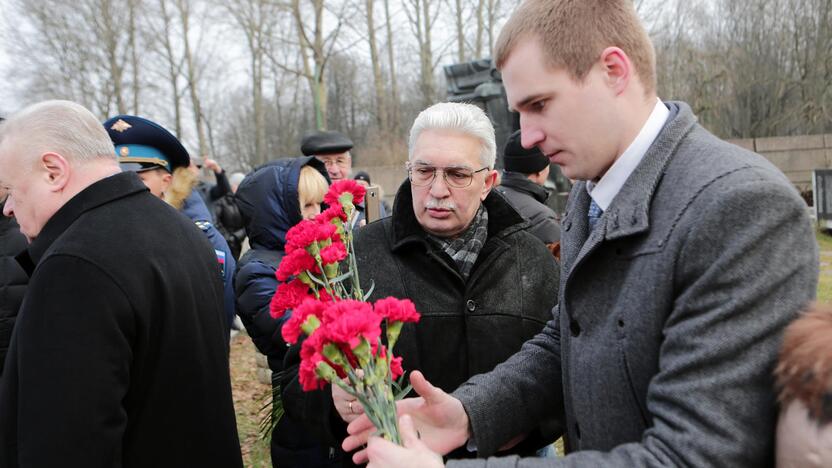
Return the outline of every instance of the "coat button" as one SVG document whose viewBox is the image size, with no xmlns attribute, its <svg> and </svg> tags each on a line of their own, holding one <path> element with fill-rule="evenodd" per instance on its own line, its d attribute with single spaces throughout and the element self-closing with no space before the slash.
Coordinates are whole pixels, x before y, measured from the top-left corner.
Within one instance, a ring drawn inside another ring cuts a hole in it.
<svg viewBox="0 0 832 468">
<path fill-rule="evenodd" d="M 474 300 L 468 300 L 466 303 L 466 307 L 469 312 L 471 312 L 475 311 L 477 306 Z"/>
<path fill-rule="evenodd" d="M 570 328 L 570 332 L 573 337 L 576 337 L 580 335 L 581 331 L 581 329 L 579 324 L 576 319 L 572 319 L 569 326 Z"/>
<path fill-rule="evenodd" d="M 570 220 L 567 220 L 564 226 L 565 231 L 569 231 L 571 228 L 572 224 Z"/>
</svg>

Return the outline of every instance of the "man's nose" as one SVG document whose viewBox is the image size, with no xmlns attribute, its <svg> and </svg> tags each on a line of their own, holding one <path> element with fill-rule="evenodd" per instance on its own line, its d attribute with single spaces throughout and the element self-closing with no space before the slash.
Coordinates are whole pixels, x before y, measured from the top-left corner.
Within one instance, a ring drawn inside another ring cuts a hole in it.
<svg viewBox="0 0 832 468">
<path fill-rule="evenodd" d="M 522 113 L 520 118 L 521 140 L 521 144 L 523 148 L 530 149 L 536 146 L 544 140 L 544 132 L 534 123 L 530 117 L 525 117 Z"/>
<path fill-rule="evenodd" d="M 4 206 L 3 207 L 3 215 L 7 217 L 13 217 L 14 215 L 14 205 L 12 197 L 8 197 L 5 202 Z"/>
<path fill-rule="evenodd" d="M 450 192 L 449 188 L 445 179 L 444 172 L 437 170 L 435 174 L 434 178 L 431 183 L 429 193 L 435 198 L 444 198 L 449 196 Z"/>
</svg>

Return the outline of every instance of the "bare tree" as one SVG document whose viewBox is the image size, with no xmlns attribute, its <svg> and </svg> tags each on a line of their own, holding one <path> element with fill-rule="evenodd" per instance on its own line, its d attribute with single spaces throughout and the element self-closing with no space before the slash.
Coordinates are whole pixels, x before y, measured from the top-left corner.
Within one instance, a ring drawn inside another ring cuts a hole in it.
<svg viewBox="0 0 832 468">
<path fill-rule="evenodd" d="M 419 52 L 420 76 L 419 88 L 421 93 L 422 107 L 426 107 L 433 103 L 436 97 L 436 87 L 434 73 L 434 53 L 432 45 L 432 31 L 441 11 L 439 7 L 440 2 L 432 0 L 405 0 L 406 5 L 404 9 L 410 25 L 416 39 Z"/>
<path fill-rule="evenodd" d="M 265 115 L 266 110 L 264 96 L 264 68 L 269 52 L 270 38 L 274 31 L 275 21 L 279 14 L 279 8 L 274 1 L 267 0 L 233 0 L 224 3 L 226 10 L 234 20 L 246 39 L 249 55 L 249 71 L 251 80 L 252 104 L 252 116 L 255 132 L 255 153 L 257 161 L 263 162 L 267 161 L 265 129 L 266 122 Z"/>
</svg>

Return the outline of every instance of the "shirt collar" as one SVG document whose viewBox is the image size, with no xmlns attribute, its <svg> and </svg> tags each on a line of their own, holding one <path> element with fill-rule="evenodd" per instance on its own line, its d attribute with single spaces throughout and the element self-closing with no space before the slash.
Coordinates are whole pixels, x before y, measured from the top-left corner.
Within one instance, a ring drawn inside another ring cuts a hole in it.
<svg viewBox="0 0 832 468">
<path fill-rule="evenodd" d="M 587 190 L 591 197 L 602 210 L 606 211 L 627 180 L 643 158 L 649 148 L 664 126 L 670 113 L 668 109 L 662 101 L 657 99 L 656 105 L 640 131 L 631 144 L 613 164 L 596 184 L 590 181 L 586 183 Z"/>
</svg>

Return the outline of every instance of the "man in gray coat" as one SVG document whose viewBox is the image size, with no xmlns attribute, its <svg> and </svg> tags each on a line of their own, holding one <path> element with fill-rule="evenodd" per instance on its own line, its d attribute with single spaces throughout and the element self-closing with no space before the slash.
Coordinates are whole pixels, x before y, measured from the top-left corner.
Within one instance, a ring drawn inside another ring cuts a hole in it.
<svg viewBox="0 0 832 468">
<path fill-rule="evenodd" d="M 657 100 L 653 49 L 630 0 L 526 0 L 513 14 L 500 34 L 495 53 L 511 106 L 520 113 L 523 146 L 537 146 L 571 178 L 576 180 L 562 225 L 562 271 L 555 319 L 514 356 L 489 373 L 475 376 L 450 395 L 430 386 L 418 373 L 410 379 L 422 397 L 400 403 L 404 448 L 374 437 L 356 459 L 369 458 L 373 467 L 441 467 L 439 455 L 466 443 L 487 456 L 516 441 L 541 418 L 555 415 L 565 426 L 567 456 L 559 459 L 532 460 L 515 457 L 449 462 L 453 467 L 594 467 L 685 466 L 772 467 L 776 410 L 772 373 L 783 329 L 815 295 L 818 270 L 817 248 L 804 203 L 783 175 L 761 157 L 721 141 L 700 127 L 687 104 Z M 344 445 L 348 450 L 368 439 L 367 420 L 356 420 Z"/>
</svg>

